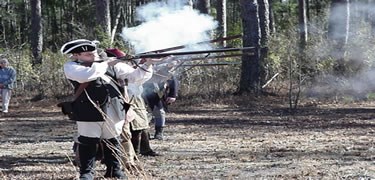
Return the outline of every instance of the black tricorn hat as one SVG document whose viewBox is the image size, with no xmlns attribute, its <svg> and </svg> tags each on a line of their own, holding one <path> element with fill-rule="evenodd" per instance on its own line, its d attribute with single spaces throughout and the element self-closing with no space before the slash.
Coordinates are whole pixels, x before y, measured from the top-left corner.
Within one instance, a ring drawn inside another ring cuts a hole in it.
<svg viewBox="0 0 375 180">
<path fill-rule="evenodd" d="M 77 53 L 86 52 L 90 52 L 96 50 L 96 46 L 95 42 L 89 40 L 83 39 L 77 39 L 79 40 L 74 40 L 66 43 L 62 46 L 61 51 L 62 54 Z"/>
</svg>

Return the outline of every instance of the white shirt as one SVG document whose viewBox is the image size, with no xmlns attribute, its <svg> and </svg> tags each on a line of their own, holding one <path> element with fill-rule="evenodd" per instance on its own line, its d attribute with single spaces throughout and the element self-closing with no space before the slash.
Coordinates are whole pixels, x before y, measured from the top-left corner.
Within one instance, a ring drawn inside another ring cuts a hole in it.
<svg viewBox="0 0 375 180">
<path fill-rule="evenodd" d="M 69 61 L 64 64 L 64 71 L 65 75 L 68 79 L 82 83 L 91 81 L 95 80 L 100 77 L 105 81 L 109 82 L 110 80 L 105 74 L 107 70 L 108 66 L 107 62 L 93 63 L 91 67 L 87 67 L 79 64 L 73 61 Z M 152 77 L 153 70 L 152 66 L 142 65 L 140 69 L 139 67 L 135 69 L 129 65 L 124 63 L 117 63 L 114 67 L 115 72 L 118 79 L 128 79 L 128 82 L 131 83 L 142 84 L 148 80 Z"/>
</svg>

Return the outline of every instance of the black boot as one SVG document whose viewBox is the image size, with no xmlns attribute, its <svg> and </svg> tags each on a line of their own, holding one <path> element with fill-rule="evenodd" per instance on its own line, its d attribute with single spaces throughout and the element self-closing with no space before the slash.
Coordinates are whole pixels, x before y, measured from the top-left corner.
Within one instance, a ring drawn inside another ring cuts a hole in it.
<svg viewBox="0 0 375 180">
<path fill-rule="evenodd" d="M 141 136 L 140 153 L 141 154 L 145 156 L 158 156 L 161 155 L 157 153 L 151 149 L 149 141 L 149 132 L 146 128 L 145 130 L 142 130 Z"/>
<path fill-rule="evenodd" d="M 104 155 L 104 162 L 107 167 L 104 177 L 109 178 L 127 179 L 121 168 L 120 159 L 121 152 L 121 148 L 119 140 L 115 138 L 111 138 L 104 141 L 103 147 Z"/>
<path fill-rule="evenodd" d="M 141 130 L 137 130 L 135 131 L 131 131 L 132 136 L 131 139 L 132 144 L 134 148 L 135 153 L 138 154 L 140 153 L 141 143 L 141 135 L 142 131 Z"/>
<path fill-rule="evenodd" d="M 97 147 L 99 142 L 99 138 L 93 138 L 82 136 L 81 135 L 78 139 L 80 144 L 78 146 L 79 157 L 80 165 L 80 180 L 92 180 L 94 179 L 95 159 L 97 151 Z"/>
<path fill-rule="evenodd" d="M 163 127 L 159 126 L 156 126 L 155 129 L 154 139 L 161 140 L 163 140 L 164 139 L 163 134 Z"/>
<path fill-rule="evenodd" d="M 80 167 L 79 154 L 78 148 L 79 144 L 80 143 L 74 142 L 72 149 L 75 156 L 74 155 L 73 165 L 79 167 Z"/>
</svg>

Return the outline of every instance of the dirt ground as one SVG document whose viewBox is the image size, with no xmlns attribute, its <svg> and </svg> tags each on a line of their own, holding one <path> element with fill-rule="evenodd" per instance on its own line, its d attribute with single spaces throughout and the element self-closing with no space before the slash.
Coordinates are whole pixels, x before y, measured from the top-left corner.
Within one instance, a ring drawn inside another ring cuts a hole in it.
<svg viewBox="0 0 375 180">
<path fill-rule="evenodd" d="M 130 179 L 311 179 L 375 179 L 375 104 L 369 102 L 340 104 L 326 103 L 317 101 L 305 102 L 294 114 L 288 111 L 287 101 L 276 97 L 264 97 L 255 99 L 248 97 L 231 97 L 216 103 L 203 103 L 185 104 L 179 102 L 171 107 L 168 116 L 165 141 L 151 140 L 152 148 L 164 156 L 154 157 L 139 157 L 139 164 L 145 169 L 142 176 L 129 175 Z M 11 108 L 11 112 L 0 117 L 0 179 L 75 179 L 77 175 L 77 169 L 72 163 L 72 137 L 75 131 L 75 124 L 62 115 L 55 106 L 56 102 L 46 101 L 24 103 L 14 100 Z M 98 163 L 97 172 L 98 180 L 104 173 L 104 166 Z"/>
</svg>

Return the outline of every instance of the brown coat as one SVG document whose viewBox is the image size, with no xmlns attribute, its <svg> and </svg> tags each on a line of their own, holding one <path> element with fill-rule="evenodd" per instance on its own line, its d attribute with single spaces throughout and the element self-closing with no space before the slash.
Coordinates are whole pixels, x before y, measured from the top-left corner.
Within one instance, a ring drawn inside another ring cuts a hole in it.
<svg viewBox="0 0 375 180">
<path fill-rule="evenodd" d="M 139 130 L 148 129 L 149 127 L 149 123 L 151 119 L 147 110 L 146 107 L 145 103 L 141 95 L 136 95 L 131 98 L 131 105 L 130 109 L 134 112 L 133 115 L 133 120 L 129 119 L 131 126 L 131 130 L 136 131 L 134 130 Z"/>
</svg>

